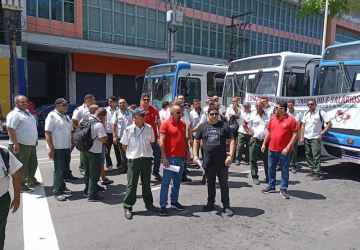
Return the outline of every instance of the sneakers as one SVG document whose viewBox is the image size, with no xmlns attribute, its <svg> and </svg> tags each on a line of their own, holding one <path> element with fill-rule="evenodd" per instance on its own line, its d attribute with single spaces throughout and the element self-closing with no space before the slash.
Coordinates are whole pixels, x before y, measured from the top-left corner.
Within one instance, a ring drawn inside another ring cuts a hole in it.
<svg viewBox="0 0 360 250">
<path fill-rule="evenodd" d="M 287 190 L 285 189 L 281 189 L 280 191 L 280 195 L 285 199 L 289 199 L 290 197 Z"/>
<path fill-rule="evenodd" d="M 133 218 L 133 214 L 131 210 L 132 209 L 126 208 L 124 208 L 124 215 L 127 220 L 131 220 Z"/>
<path fill-rule="evenodd" d="M 226 216 L 231 217 L 235 214 L 234 213 L 230 208 L 225 208 L 224 207 L 223 212 Z"/>
<path fill-rule="evenodd" d="M 59 194 L 61 195 L 55 195 L 55 199 L 58 201 L 66 201 L 67 199 L 67 197 L 63 194 Z"/>
<path fill-rule="evenodd" d="M 260 182 L 258 178 L 254 178 L 252 179 L 254 184 L 255 185 L 260 185 Z"/>
<path fill-rule="evenodd" d="M 159 215 L 162 216 L 168 216 L 169 214 L 166 208 L 165 207 L 161 207 L 163 208 L 160 208 L 160 212 Z"/>
<path fill-rule="evenodd" d="M 110 184 L 114 183 L 114 181 L 107 178 L 104 178 L 102 182 L 100 183 L 105 186 L 108 185 L 112 185 Z"/>
<path fill-rule="evenodd" d="M 157 211 L 157 208 L 152 204 L 150 205 L 145 206 L 146 210 L 153 212 Z"/>
<path fill-rule="evenodd" d="M 173 208 L 177 210 L 178 211 L 184 211 L 185 210 L 184 206 L 183 206 L 178 202 L 174 203 L 172 203 L 171 206 L 171 208 Z"/>
<path fill-rule="evenodd" d="M 271 193 L 275 192 L 275 188 L 271 187 L 272 186 L 267 186 L 266 188 L 261 191 L 264 193 Z"/>
<path fill-rule="evenodd" d="M 153 173 L 153 175 L 155 179 L 155 180 L 160 181 L 162 181 L 162 178 L 160 174 L 158 173 Z"/>
<path fill-rule="evenodd" d="M 215 210 L 215 206 L 212 204 L 208 204 L 204 206 L 202 210 L 204 211 L 202 212 L 209 212 Z"/>
<path fill-rule="evenodd" d="M 65 187 L 64 192 L 63 190 L 64 194 L 63 195 L 67 198 L 73 197 L 72 196 L 72 191 Z"/>
</svg>

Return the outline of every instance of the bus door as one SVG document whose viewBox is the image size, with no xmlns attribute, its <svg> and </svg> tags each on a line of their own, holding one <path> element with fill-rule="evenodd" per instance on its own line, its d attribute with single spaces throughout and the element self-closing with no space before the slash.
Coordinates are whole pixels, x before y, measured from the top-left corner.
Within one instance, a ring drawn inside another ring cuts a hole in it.
<svg viewBox="0 0 360 250">
<path fill-rule="evenodd" d="M 177 95 L 183 95 L 185 99 L 185 102 L 192 104 L 193 100 L 197 99 L 201 100 L 202 96 L 201 94 L 202 90 L 202 82 L 204 82 L 203 75 L 199 74 L 192 74 L 188 72 L 184 74 L 179 74 L 177 81 Z"/>
</svg>

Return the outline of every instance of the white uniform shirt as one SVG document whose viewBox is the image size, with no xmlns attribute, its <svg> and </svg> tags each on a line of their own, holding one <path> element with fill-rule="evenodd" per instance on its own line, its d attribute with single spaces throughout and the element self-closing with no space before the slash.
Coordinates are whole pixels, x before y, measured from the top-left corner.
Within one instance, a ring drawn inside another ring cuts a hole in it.
<svg viewBox="0 0 360 250">
<path fill-rule="evenodd" d="M 33 146 L 37 144 L 38 136 L 37 128 L 37 124 L 36 120 L 33 116 L 29 111 L 23 111 L 16 107 L 16 108 L 7 115 L 7 121 L 6 126 L 15 130 L 16 135 L 17 139 L 17 142 L 24 145 L 28 145 Z M 13 144 L 13 143 L 10 138 L 9 144 Z"/>
<path fill-rule="evenodd" d="M 116 112 L 115 112 L 112 118 L 112 124 L 117 124 L 117 135 L 119 139 L 121 139 L 124 131 L 127 127 L 131 125 L 133 121 L 133 117 L 132 112 L 128 111 L 130 110 L 125 110 L 125 112 L 122 112 L 120 109 Z"/>
<path fill-rule="evenodd" d="M 70 119 L 67 114 L 62 114 L 55 110 L 54 110 L 50 112 L 46 118 L 45 123 L 45 131 L 47 131 L 51 132 L 53 142 L 55 150 L 56 149 L 70 149 L 71 147 L 71 138 L 72 124 Z"/>
<path fill-rule="evenodd" d="M 304 134 L 304 138 L 309 139 L 316 139 L 320 138 L 320 134 L 322 130 L 322 125 L 323 125 L 320 118 L 320 111 L 324 124 L 328 122 L 329 122 L 329 120 L 325 111 L 321 110 L 315 110 L 315 112 L 313 113 L 309 111 L 306 112 L 303 117 L 302 122 L 303 123 L 305 127 Z"/>
<path fill-rule="evenodd" d="M 269 106 L 266 108 L 264 110 L 267 115 L 268 118 L 270 119 L 274 112 L 274 107 L 270 105 L 271 106 Z"/>
<path fill-rule="evenodd" d="M 269 118 L 266 112 L 265 114 L 264 112 L 263 116 L 258 115 L 256 111 L 255 111 L 251 113 L 249 123 L 249 127 L 253 133 L 252 136 L 258 139 L 263 140 L 265 137 L 267 133 L 267 126 L 269 122 Z"/>
<path fill-rule="evenodd" d="M 294 118 L 298 124 L 299 123 L 302 121 L 301 117 L 301 113 L 299 112 L 290 113 L 289 110 L 287 113 L 293 117 L 294 117 Z"/>
<path fill-rule="evenodd" d="M 160 122 L 162 122 L 170 118 L 171 114 L 170 112 L 170 108 L 166 108 L 168 109 L 161 109 L 159 112 Z"/>
<path fill-rule="evenodd" d="M 7 193 L 9 189 L 10 181 L 10 176 L 14 174 L 16 172 L 22 167 L 22 163 L 10 152 L 9 153 L 9 170 L 7 175 L 6 172 L 7 170 L 5 164 L 0 154 L 0 197 Z"/>
<path fill-rule="evenodd" d="M 90 116 L 90 112 L 88 107 L 84 104 L 78 107 L 74 110 L 72 118 L 73 120 L 77 120 L 80 124 L 81 121 L 89 116 Z"/>
<path fill-rule="evenodd" d="M 96 118 L 93 116 L 91 114 L 89 119 L 92 120 L 96 119 L 99 122 L 97 122 L 91 126 L 91 133 L 93 140 L 94 138 L 93 144 L 89 151 L 89 152 L 96 153 L 102 153 L 103 151 L 103 144 L 100 140 L 100 138 L 108 137 L 107 136 L 106 131 L 104 126 L 102 122 L 101 122 Z"/>
<path fill-rule="evenodd" d="M 197 127 L 200 122 L 201 118 L 204 113 L 200 110 L 199 114 L 195 109 L 194 109 L 190 111 L 190 124 L 191 128 L 193 128 Z"/>
<path fill-rule="evenodd" d="M 124 145 L 127 145 L 126 155 L 127 159 L 136 159 L 142 157 L 153 157 L 153 151 L 151 145 L 155 140 L 153 129 L 150 125 L 145 123 L 142 128 L 137 127 L 134 122 L 132 125 L 128 126 L 125 130 L 120 142 Z"/>
<path fill-rule="evenodd" d="M 112 119 L 114 115 L 117 110 L 118 109 L 112 110 L 110 106 L 109 106 L 105 108 L 107 113 L 106 120 L 106 131 L 108 134 L 112 134 Z"/>
<path fill-rule="evenodd" d="M 248 126 L 249 128 L 249 123 L 251 116 L 251 112 L 246 112 L 243 110 L 241 110 L 239 122 L 239 127 L 238 132 L 244 134 L 248 134 L 245 129 L 244 126 Z"/>
<path fill-rule="evenodd" d="M 238 107 L 238 112 L 235 112 L 235 111 L 232 105 L 226 109 L 226 112 L 225 116 L 227 120 L 228 121 L 229 121 L 231 116 L 240 116 L 240 107 Z"/>
</svg>

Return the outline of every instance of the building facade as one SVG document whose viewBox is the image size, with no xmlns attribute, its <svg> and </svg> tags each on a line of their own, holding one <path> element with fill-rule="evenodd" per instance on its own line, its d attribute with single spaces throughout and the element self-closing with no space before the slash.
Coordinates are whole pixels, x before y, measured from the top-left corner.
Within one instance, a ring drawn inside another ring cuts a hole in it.
<svg viewBox="0 0 360 250">
<path fill-rule="evenodd" d="M 92 91 L 100 100 L 112 94 L 125 97 L 132 103 L 136 103 L 141 90 L 142 78 L 146 68 L 151 65 L 167 61 L 167 45 L 168 29 L 166 21 L 166 11 L 170 9 L 169 1 L 159 0 L 26 0 L 23 7 L 25 14 L 23 38 L 23 54 L 27 62 L 27 94 L 39 105 L 52 102 L 56 97 L 66 96 L 74 103 L 80 103 L 84 94 Z M 178 9 L 184 13 L 184 23 L 176 29 L 173 59 L 202 63 L 224 64 L 232 57 L 239 58 L 261 54 L 289 51 L 317 54 L 321 54 L 321 42 L 323 30 L 323 16 L 298 17 L 299 8 L 296 0 L 177 0 Z M 351 41 L 360 37 L 360 27 L 354 20 L 333 18 L 329 21 L 327 43 Z M 247 12 L 251 13 L 233 20 L 238 28 L 231 27 L 232 16 Z"/>
</svg>

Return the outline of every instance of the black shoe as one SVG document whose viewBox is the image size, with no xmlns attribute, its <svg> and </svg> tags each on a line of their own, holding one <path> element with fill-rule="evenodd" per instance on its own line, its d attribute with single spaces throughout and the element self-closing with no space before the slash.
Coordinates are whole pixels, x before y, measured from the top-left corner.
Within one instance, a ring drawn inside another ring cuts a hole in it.
<svg viewBox="0 0 360 250">
<path fill-rule="evenodd" d="M 59 194 L 61 195 L 55 195 L 55 199 L 58 201 L 66 201 L 67 199 L 67 197 L 63 194 Z"/>
<path fill-rule="evenodd" d="M 97 194 L 93 195 L 90 195 L 88 199 L 89 202 L 96 202 L 100 201 L 104 199 L 105 198 Z"/>
<path fill-rule="evenodd" d="M 231 217 L 235 214 L 234 213 L 231 209 L 227 207 L 228 208 L 225 208 L 224 207 L 223 212 L 226 216 Z"/>
<path fill-rule="evenodd" d="M 100 192 L 105 192 L 106 191 L 105 188 L 99 185 L 97 185 L 96 188 L 97 191 Z"/>
<path fill-rule="evenodd" d="M 162 181 L 162 178 L 160 174 L 158 173 L 153 173 L 153 175 L 155 179 L 155 180 L 160 181 Z"/>
<path fill-rule="evenodd" d="M 256 185 L 260 185 L 260 182 L 258 178 L 252 178 L 254 184 Z"/>
<path fill-rule="evenodd" d="M 192 179 L 186 176 L 185 175 L 182 179 L 182 182 L 192 182 Z"/>
<path fill-rule="evenodd" d="M 168 210 L 164 207 L 162 208 L 160 208 L 160 212 L 159 215 L 162 216 L 168 216 L 169 215 Z"/>
<path fill-rule="evenodd" d="M 174 203 L 171 203 L 171 208 L 173 208 L 177 210 L 178 211 L 184 211 L 185 210 L 184 206 L 183 206 L 178 202 Z"/>
<path fill-rule="evenodd" d="M 104 180 L 100 183 L 105 186 L 108 185 L 112 185 L 110 184 L 114 183 L 114 181 L 107 178 L 103 179 Z"/>
<path fill-rule="evenodd" d="M 206 175 L 203 175 L 202 178 L 201 183 L 202 185 L 206 185 L 207 179 L 206 180 Z"/>
<path fill-rule="evenodd" d="M 159 209 L 152 204 L 150 205 L 145 206 L 146 210 L 153 212 L 155 212 Z"/>
<path fill-rule="evenodd" d="M 126 219 L 131 220 L 133 218 L 133 214 L 131 210 L 132 209 L 124 208 L 124 215 Z"/>
<path fill-rule="evenodd" d="M 209 212 L 215 210 L 215 206 L 211 204 L 208 204 L 204 206 L 202 210 L 204 211 L 202 212 Z"/>
<path fill-rule="evenodd" d="M 63 191 L 65 196 L 68 198 L 72 197 L 72 191 L 65 187 L 64 191 Z"/>
<path fill-rule="evenodd" d="M 271 193 L 275 192 L 275 188 L 271 187 L 272 186 L 267 186 L 266 188 L 261 191 L 264 193 Z"/>
<path fill-rule="evenodd" d="M 68 182 L 71 181 L 75 181 L 79 180 L 79 178 L 74 176 L 71 174 L 70 175 L 64 178 L 64 181 Z"/>
<path fill-rule="evenodd" d="M 289 199 L 290 197 L 287 190 L 285 189 L 280 189 L 280 195 L 285 199 Z"/>
</svg>

